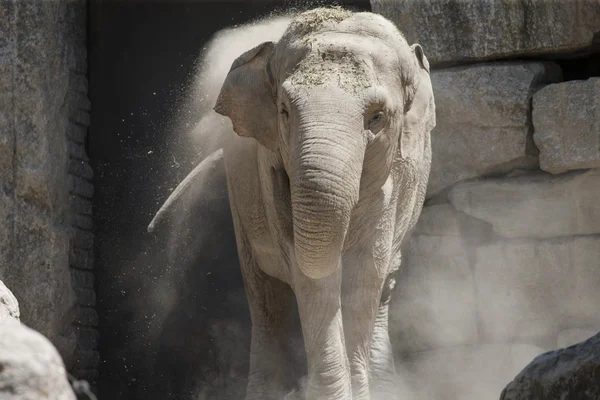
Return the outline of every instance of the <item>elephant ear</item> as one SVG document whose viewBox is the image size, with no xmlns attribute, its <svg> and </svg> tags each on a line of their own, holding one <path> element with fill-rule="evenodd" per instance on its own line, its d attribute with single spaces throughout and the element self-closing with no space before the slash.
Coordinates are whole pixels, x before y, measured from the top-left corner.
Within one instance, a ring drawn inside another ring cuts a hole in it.
<svg viewBox="0 0 600 400">
<path fill-rule="evenodd" d="M 410 107 L 405 115 L 400 140 L 400 144 L 401 154 L 403 158 L 422 158 L 425 147 L 424 144 L 428 140 L 427 136 L 436 125 L 435 105 L 430 76 L 430 69 L 428 61 L 420 45 L 415 44 L 411 46 L 418 68 L 415 78 L 415 90 Z"/>
<path fill-rule="evenodd" d="M 234 131 L 240 136 L 254 138 L 262 145 L 272 151 L 276 151 L 278 147 L 277 134 L 277 108 L 274 101 L 271 80 L 267 71 L 267 65 L 276 45 L 272 42 L 265 42 L 240 55 L 234 62 L 223 84 L 214 109 L 217 113 L 230 118 L 232 122 Z"/>
</svg>

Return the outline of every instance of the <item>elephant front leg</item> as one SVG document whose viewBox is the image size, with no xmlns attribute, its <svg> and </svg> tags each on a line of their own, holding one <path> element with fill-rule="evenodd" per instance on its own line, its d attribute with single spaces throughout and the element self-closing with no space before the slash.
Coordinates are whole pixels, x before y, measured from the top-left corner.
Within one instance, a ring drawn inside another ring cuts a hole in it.
<svg viewBox="0 0 600 400">
<path fill-rule="evenodd" d="M 287 391 L 286 383 L 289 373 L 289 359 L 286 346 L 289 334 L 287 330 L 287 323 L 291 308 L 293 297 L 293 293 L 290 287 L 285 283 L 267 275 L 259 269 L 247 248 L 242 241 L 239 251 L 242 270 L 251 316 L 252 326 L 249 373 L 246 395 L 246 400 L 281 400 Z"/>
<path fill-rule="evenodd" d="M 315 400 L 347 400 L 351 398 L 350 369 L 345 346 L 341 308 L 341 270 L 338 266 L 337 271 L 327 278 L 315 280 L 307 277 L 299 271 L 295 272 L 294 285 L 299 311 L 307 356 L 308 374 L 306 393 L 306 399 Z"/>
<path fill-rule="evenodd" d="M 371 347 L 375 323 L 378 313 L 383 283 L 383 279 L 378 273 L 372 260 L 365 260 L 361 262 L 356 261 L 361 259 L 357 257 L 349 257 L 345 264 L 342 299 L 344 331 L 346 335 L 346 343 L 352 377 L 352 400 L 370 400 L 370 377 Z"/>
<path fill-rule="evenodd" d="M 391 273 L 388 277 L 384 285 L 377 316 L 375 321 L 372 338 L 370 358 L 370 380 L 371 394 L 374 399 L 381 400 L 397 400 L 396 387 L 396 371 L 394 361 L 393 351 L 389 335 L 389 307 L 391 299 L 391 294 L 395 286 L 395 274 Z"/>
</svg>

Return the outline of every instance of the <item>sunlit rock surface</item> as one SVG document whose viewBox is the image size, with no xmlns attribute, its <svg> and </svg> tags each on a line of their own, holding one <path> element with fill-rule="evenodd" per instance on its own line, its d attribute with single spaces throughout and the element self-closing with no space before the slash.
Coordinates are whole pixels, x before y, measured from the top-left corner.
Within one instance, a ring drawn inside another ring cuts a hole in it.
<svg viewBox="0 0 600 400">
<path fill-rule="evenodd" d="M 393 20 L 405 34 L 409 42 L 417 42 L 424 46 L 431 65 L 529 56 L 544 57 L 582 53 L 592 49 L 600 32 L 600 9 L 597 0 L 538 0 L 516 1 L 489 0 L 371 0 L 372 10 Z"/>
<path fill-rule="evenodd" d="M 19 306 L 17 300 L 13 294 L 4 284 L 0 279 L 0 319 L 5 318 L 12 318 L 19 321 L 20 315 Z"/>
<path fill-rule="evenodd" d="M 481 331 L 487 340 L 496 341 L 529 341 L 549 335 L 555 336 L 564 326 L 591 326 L 598 320 L 598 304 L 600 304 L 600 273 L 598 269 L 598 260 L 600 260 L 600 237 L 595 236 L 574 237 L 546 240 L 519 240 L 498 242 L 477 248 L 475 262 L 475 281 L 480 295 L 478 299 L 478 314 L 481 319 Z"/>
<path fill-rule="evenodd" d="M 539 157 L 541 169 L 554 174 L 576 169 L 600 168 L 600 78 L 591 78 L 586 80 L 565 82 L 546 86 L 533 96 L 533 122 L 535 127 L 534 140 L 540 151 Z"/>
<path fill-rule="evenodd" d="M 76 398 L 69 384 L 64 364 L 58 352 L 48 339 L 39 333 L 12 319 L 5 318 L 0 320 L 0 399 L 5 400 L 75 400 Z"/>
<path fill-rule="evenodd" d="M 545 83 L 557 80 L 561 72 L 555 64 L 534 62 L 522 63 L 514 62 L 473 65 L 440 70 L 432 72 L 432 83 L 435 97 L 437 125 L 432 132 L 432 164 L 427 193 L 429 197 L 460 181 L 481 176 L 504 174 L 516 168 L 536 168 L 538 163 L 536 150 L 532 147 L 531 107 L 531 97 L 535 89 L 542 87 Z"/>
<path fill-rule="evenodd" d="M 595 169 L 583 172 L 575 172 L 558 176 L 541 173 L 522 175 L 514 178 L 492 179 L 463 183 L 453 187 L 447 197 L 455 208 L 473 217 L 489 223 L 497 234 L 509 238 L 529 237 L 536 238 L 548 238 L 575 235 L 587 235 L 600 233 L 600 206 L 598 200 L 600 196 L 600 169 Z"/>
</svg>

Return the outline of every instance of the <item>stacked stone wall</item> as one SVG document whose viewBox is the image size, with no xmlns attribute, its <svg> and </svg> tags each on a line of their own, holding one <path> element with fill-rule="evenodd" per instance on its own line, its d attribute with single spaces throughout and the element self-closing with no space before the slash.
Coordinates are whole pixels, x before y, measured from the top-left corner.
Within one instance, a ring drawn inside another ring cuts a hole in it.
<svg viewBox="0 0 600 400">
<path fill-rule="evenodd" d="M 537 354 L 576 343 L 599 332 L 600 237 L 600 0 L 549 1 L 545 0 L 512 1 L 492 0 L 371 0 L 373 10 L 394 21 L 410 43 L 421 43 L 432 66 L 432 79 L 437 111 L 437 125 L 432 134 L 433 161 L 426 203 L 421 218 L 406 248 L 394 300 L 391 325 L 406 386 L 418 398 L 497 399 L 504 386 Z"/>
<path fill-rule="evenodd" d="M 50 339 L 59 351 L 71 373 L 82 378 L 94 380 L 98 363 L 97 342 L 98 317 L 94 309 L 95 304 L 92 248 L 93 242 L 93 225 L 92 216 L 93 174 L 86 152 L 87 129 L 90 123 L 87 75 L 87 3 L 83 0 L 28 1 L 17 0 L 0 1 L 0 277 L 18 298 L 21 309 L 21 320 Z"/>
</svg>

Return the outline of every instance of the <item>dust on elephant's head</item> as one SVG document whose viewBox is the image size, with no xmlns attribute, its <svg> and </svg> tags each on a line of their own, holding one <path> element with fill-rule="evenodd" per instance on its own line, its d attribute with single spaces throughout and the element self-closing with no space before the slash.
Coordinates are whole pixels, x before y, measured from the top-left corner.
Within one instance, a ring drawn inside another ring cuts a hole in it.
<svg viewBox="0 0 600 400">
<path fill-rule="evenodd" d="M 410 46 L 396 27 L 384 17 L 370 13 L 354 13 L 338 8 L 320 8 L 303 13 L 294 18 L 278 43 L 266 42 L 244 53 L 235 60 L 222 88 L 214 110 L 232 120 L 234 131 L 241 136 L 254 138 L 263 146 L 276 154 L 289 177 L 296 247 L 310 246 L 312 251 L 297 251 L 298 264 L 307 266 L 329 264 L 342 247 L 352 211 L 358 201 L 384 185 L 399 158 L 416 165 L 426 156 L 429 133 L 436 123 L 428 62 L 419 44 Z M 319 232 L 327 232 L 320 241 L 315 242 L 314 227 L 308 226 L 317 213 L 320 220 Z"/>
</svg>

